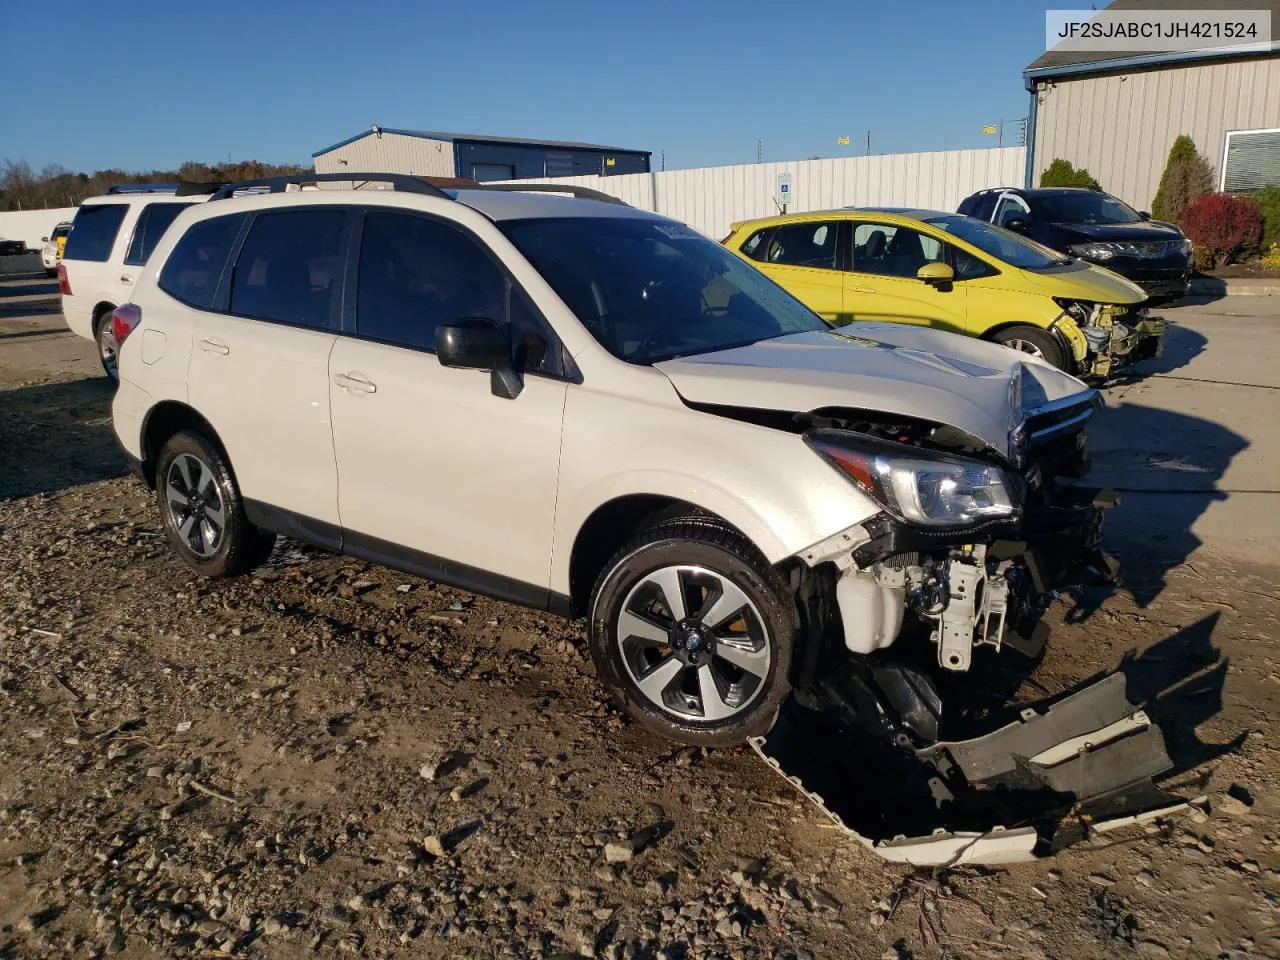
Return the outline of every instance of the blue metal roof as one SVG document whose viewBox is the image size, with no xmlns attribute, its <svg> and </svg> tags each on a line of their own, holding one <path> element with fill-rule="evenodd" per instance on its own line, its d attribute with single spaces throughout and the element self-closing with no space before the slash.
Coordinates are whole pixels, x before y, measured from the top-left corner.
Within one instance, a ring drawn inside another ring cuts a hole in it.
<svg viewBox="0 0 1280 960">
<path fill-rule="evenodd" d="M 652 151 L 615 147 L 589 143 L 447 132 L 412 130 L 395 128 L 375 127 L 345 139 L 312 154 L 312 158 L 325 154 L 377 132 L 449 142 L 463 141 L 468 142 L 543 147 L 566 150 L 583 150 L 612 153 L 651 156 Z"/>
</svg>

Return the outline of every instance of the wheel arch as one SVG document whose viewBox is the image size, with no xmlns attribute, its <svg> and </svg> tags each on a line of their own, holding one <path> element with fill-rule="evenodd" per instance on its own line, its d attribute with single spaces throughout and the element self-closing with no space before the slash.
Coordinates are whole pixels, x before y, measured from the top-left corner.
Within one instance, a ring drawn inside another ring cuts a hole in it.
<svg viewBox="0 0 1280 960">
<path fill-rule="evenodd" d="M 101 300 L 92 308 L 92 321 L 93 331 L 96 337 L 100 325 L 103 321 L 104 316 L 109 317 L 118 305 L 105 300 Z"/>
<path fill-rule="evenodd" d="M 147 413 L 142 423 L 140 434 L 142 456 L 142 472 L 148 485 L 154 487 L 157 458 L 165 442 L 176 433 L 186 429 L 192 429 L 207 437 L 230 463 L 225 446 L 213 425 L 196 410 L 184 402 L 175 400 L 165 400 L 154 405 Z"/>
<path fill-rule="evenodd" d="M 668 495 L 632 493 L 616 497 L 596 507 L 577 530 L 568 563 L 569 601 L 571 617 L 585 616 L 590 603 L 591 593 L 598 577 L 614 554 L 640 531 L 674 518 L 690 518 L 721 530 L 728 530 L 760 549 L 741 529 L 719 514 L 684 499 Z"/>
</svg>

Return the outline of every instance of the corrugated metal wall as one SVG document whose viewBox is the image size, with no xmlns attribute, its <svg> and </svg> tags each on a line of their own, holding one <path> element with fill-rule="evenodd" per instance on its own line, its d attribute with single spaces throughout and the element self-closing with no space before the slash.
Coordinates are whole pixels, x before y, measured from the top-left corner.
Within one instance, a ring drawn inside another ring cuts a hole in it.
<svg viewBox="0 0 1280 960">
<path fill-rule="evenodd" d="M 425 176 L 455 177 L 453 143 L 384 132 L 381 136 L 369 135 L 314 157 L 316 173 L 339 173 L 349 171 L 395 173 Z"/>
<path fill-rule="evenodd" d="M 560 178 L 550 182 L 582 185 L 614 195 L 628 203 L 678 219 L 717 239 L 728 233 L 731 222 L 776 214 L 779 210 L 773 202 L 779 172 L 790 173 L 793 201 L 788 211 L 793 213 L 853 206 L 910 206 L 950 211 L 967 195 L 986 186 L 1021 185 L 1026 153 L 1022 146 L 726 166 L 606 177 L 593 176 Z"/>
<path fill-rule="evenodd" d="M 1195 65 L 1051 82 L 1039 92 L 1034 175 L 1037 185 L 1041 173 L 1057 156 L 1088 169 L 1104 189 L 1140 209 L 1149 209 L 1174 138 L 1187 133 L 1215 170 L 1215 180 L 1220 174 L 1226 131 L 1280 126 L 1280 56 L 1271 58 Z"/>
</svg>

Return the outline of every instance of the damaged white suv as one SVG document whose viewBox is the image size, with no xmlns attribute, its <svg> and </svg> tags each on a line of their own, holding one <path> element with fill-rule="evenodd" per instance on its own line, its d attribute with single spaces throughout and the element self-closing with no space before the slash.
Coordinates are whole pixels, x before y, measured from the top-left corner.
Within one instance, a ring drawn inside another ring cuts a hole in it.
<svg viewBox="0 0 1280 960">
<path fill-rule="evenodd" d="M 733 253 L 680 223 L 600 197 L 549 196 L 533 187 L 441 191 L 407 178 L 372 173 L 360 186 L 348 175 L 240 184 L 184 211 L 165 234 L 112 322 L 121 378 L 113 413 L 118 438 L 156 494 L 163 525 L 180 557 L 210 577 L 245 572 L 266 558 L 278 533 L 496 597 L 586 619 L 599 676 L 643 726 L 682 743 L 737 743 L 768 731 L 788 693 L 850 659 L 879 657 L 915 622 L 944 670 L 968 670 L 975 647 L 1026 639 L 1055 571 L 1097 547 L 1099 505 L 1058 482 L 1088 469 L 1084 429 L 1100 400 L 1085 384 L 1039 360 L 978 340 L 911 326 L 861 323 L 855 336 L 831 327 Z"/>
</svg>

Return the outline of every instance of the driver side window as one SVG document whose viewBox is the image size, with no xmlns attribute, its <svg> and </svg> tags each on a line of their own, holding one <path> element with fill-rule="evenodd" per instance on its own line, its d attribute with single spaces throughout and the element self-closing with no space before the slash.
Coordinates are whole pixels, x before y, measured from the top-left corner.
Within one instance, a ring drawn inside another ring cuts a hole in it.
<svg viewBox="0 0 1280 960">
<path fill-rule="evenodd" d="M 1003 196 L 996 209 L 993 221 L 996 225 L 1003 227 L 1007 226 L 1008 222 L 1015 219 L 1027 219 L 1028 211 L 1017 198 L 1010 196 Z"/>
<path fill-rule="evenodd" d="M 853 235 L 853 268 L 855 272 L 914 279 L 919 269 L 928 263 L 945 261 L 945 246 L 939 240 L 911 229 L 888 224 L 862 223 L 856 225 Z"/>
</svg>

